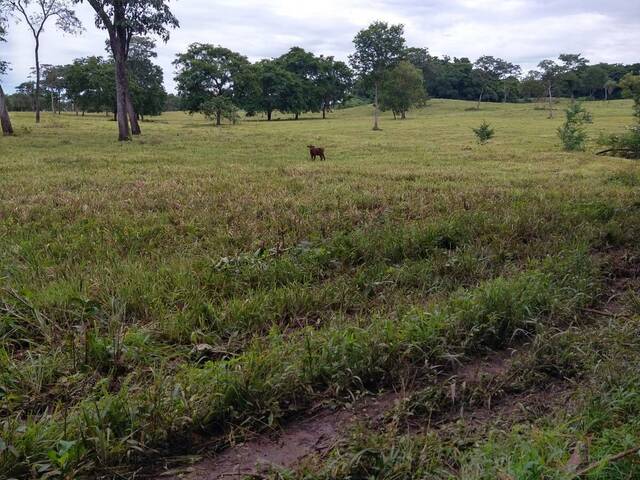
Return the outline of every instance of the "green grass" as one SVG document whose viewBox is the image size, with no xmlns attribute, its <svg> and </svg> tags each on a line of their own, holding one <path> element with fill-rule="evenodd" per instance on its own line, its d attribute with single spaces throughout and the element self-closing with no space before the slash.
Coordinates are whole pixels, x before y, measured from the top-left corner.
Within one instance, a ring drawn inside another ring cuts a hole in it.
<svg viewBox="0 0 640 480">
<path fill-rule="evenodd" d="M 467 111 L 469 103 L 435 100 L 404 122 L 383 118 L 382 132 L 372 132 L 369 106 L 334 112 L 326 122 L 312 116 L 302 120 L 248 121 L 217 129 L 199 116 L 170 113 L 143 123 L 145 135 L 125 144 L 115 142 L 115 124 L 103 116 L 46 115 L 38 127 L 27 114 L 13 114 L 17 135 L 0 142 L 0 474 L 19 478 L 31 471 L 69 476 L 124 468 L 160 451 L 188 448 L 192 432 L 208 435 L 240 428 L 258 429 L 284 420 L 316 400 L 383 388 L 429 372 L 425 365 L 455 355 L 467 357 L 517 341 L 518 334 L 567 325 L 588 305 L 596 303 L 603 280 L 597 251 L 633 246 L 640 227 L 640 165 L 630 160 L 594 156 L 592 143 L 585 153 L 563 153 L 555 132 L 562 118 L 550 120 L 532 105 L 485 104 L 480 111 Z M 586 103 L 594 117 L 589 136 L 620 131 L 631 121 L 631 102 Z M 488 145 L 477 145 L 472 130 L 486 119 L 497 132 Z M 306 144 L 325 146 L 328 162 L 309 162 Z"/>
</svg>

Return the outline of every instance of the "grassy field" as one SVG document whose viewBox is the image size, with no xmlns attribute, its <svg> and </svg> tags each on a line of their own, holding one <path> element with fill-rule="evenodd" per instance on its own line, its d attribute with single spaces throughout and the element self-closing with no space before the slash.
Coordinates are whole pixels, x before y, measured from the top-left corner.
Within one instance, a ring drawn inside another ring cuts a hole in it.
<svg viewBox="0 0 640 480">
<path fill-rule="evenodd" d="M 481 111 L 469 111 L 470 103 L 434 100 L 402 122 L 383 116 L 381 133 L 371 131 L 370 106 L 337 111 L 326 121 L 311 116 L 299 120 L 254 121 L 216 128 L 201 117 L 172 112 L 143 123 L 144 136 L 123 144 L 116 142 L 116 125 L 105 116 L 44 115 L 42 125 L 34 126 L 31 114 L 12 114 L 17 136 L 0 140 L 0 478 L 75 478 L 83 475 L 130 476 L 133 468 L 161 455 L 191 452 L 204 439 L 237 437 L 276 426 L 321 401 L 341 401 L 407 383 L 408 378 L 421 387 L 398 415 L 418 418 L 437 406 L 438 395 L 425 394 L 435 366 L 470 361 L 489 351 L 533 343 L 520 390 L 537 389 L 551 378 L 572 379 L 573 406 L 496 430 L 489 425 L 463 443 L 464 431 L 446 437 L 394 431 L 361 433 L 329 455 L 287 475 L 293 478 L 573 478 L 563 469 L 577 441 L 588 438 L 597 461 L 640 442 L 639 295 L 632 270 L 640 250 L 640 164 L 629 160 L 594 156 L 595 144 L 583 153 L 563 153 L 556 134 L 562 115 L 553 120 L 532 104 L 483 104 Z M 594 118 L 589 135 L 618 132 L 632 122 L 630 101 L 586 103 Z M 588 478 L 637 478 L 640 464 L 630 457 L 594 468 Z M 471 129 L 486 119 L 496 128 L 496 138 L 486 146 L 476 145 Z M 306 144 L 324 145 L 328 161 L 309 162 Z"/>
</svg>

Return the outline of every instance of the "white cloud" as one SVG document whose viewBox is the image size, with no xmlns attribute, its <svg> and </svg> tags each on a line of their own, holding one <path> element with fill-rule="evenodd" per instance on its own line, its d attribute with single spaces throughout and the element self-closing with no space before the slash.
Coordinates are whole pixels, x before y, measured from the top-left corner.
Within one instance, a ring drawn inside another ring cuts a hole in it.
<svg viewBox="0 0 640 480">
<path fill-rule="evenodd" d="M 316 52 L 345 59 L 352 49 L 351 41 L 357 31 L 375 19 L 404 24 L 409 45 L 428 47 L 433 54 L 475 58 L 483 54 L 499 56 L 523 65 L 525 70 L 534 66 L 543 58 L 555 58 L 561 52 L 582 53 L 593 61 L 634 63 L 639 61 L 636 46 L 640 44 L 640 1 L 621 0 L 473 0 L 326 0 L 319 2 L 296 0 L 181 0 L 171 2 L 172 10 L 180 20 L 181 29 L 174 31 L 168 44 L 160 44 L 158 61 L 164 69 L 167 88 L 173 89 L 173 73 L 172 59 L 192 42 L 205 42 L 223 45 L 246 55 L 252 60 L 279 55 L 295 44 Z M 44 34 L 41 53 L 42 63 L 67 63 L 80 56 L 105 54 L 104 45 L 105 33 L 95 28 L 93 14 L 87 3 L 77 5 L 78 13 L 87 30 L 81 37 L 62 36 L 51 27 Z M 2 82 L 9 91 L 26 79 L 33 63 L 32 40 L 24 24 L 10 24 L 9 43 L 0 46 L 0 56 L 10 61 L 14 68 Z"/>
</svg>

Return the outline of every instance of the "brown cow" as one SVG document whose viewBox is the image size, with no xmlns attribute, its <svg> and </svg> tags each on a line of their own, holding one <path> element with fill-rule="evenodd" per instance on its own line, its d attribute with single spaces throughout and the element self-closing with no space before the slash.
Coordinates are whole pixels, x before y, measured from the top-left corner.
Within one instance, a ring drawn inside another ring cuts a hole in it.
<svg viewBox="0 0 640 480">
<path fill-rule="evenodd" d="M 313 146 L 315 145 L 308 145 L 309 151 L 310 151 L 311 161 L 315 161 L 316 157 L 320 157 L 321 160 L 326 160 L 324 152 L 324 148 L 318 147 Z"/>
</svg>

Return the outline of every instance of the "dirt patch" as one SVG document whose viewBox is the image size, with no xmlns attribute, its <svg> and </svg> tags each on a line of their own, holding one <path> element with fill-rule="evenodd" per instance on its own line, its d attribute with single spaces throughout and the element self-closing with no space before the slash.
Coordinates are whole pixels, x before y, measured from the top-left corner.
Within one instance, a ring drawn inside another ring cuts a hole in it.
<svg viewBox="0 0 640 480">
<path fill-rule="evenodd" d="M 346 437 L 350 429 L 357 424 L 380 425 L 388 412 L 405 398 L 405 394 L 398 392 L 387 392 L 376 397 L 368 398 L 356 403 L 353 408 L 336 410 L 324 409 L 312 416 L 291 423 L 275 434 L 262 434 L 218 453 L 212 452 L 207 454 L 205 458 L 190 467 L 166 471 L 155 478 L 162 479 L 205 480 L 225 479 L 238 480 L 251 476 L 258 477 L 270 470 L 279 467 L 291 468 L 307 457 L 328 451 L 338 442 Z M 442 374 L 441 378 L 459 384 L 474 383 L 482 378 L 499 376 L 508 370 L 514 350 L 495 353 L 460 366 L 447 376 Z"/>
<path fill-rule="evenodd" d="M 331 448 L 357 422 L 375 423 L 403 397 L 402 393 L 388 392 L 373 398 L 365 399 L 352 408 L 336 410 L 324 409 L 315 415 L 291 424 L 276 434 L 262 434 L 241 444 L 209 456 L 191 467 L 167 472 L 161 474 L 156 478 L 163 479 L 205 480 L 224 479 L 238 480 L 251 476 L 257 476 L 276 467 L 291 467 L 310 455 L 324 452 Z"/>
</svg>

